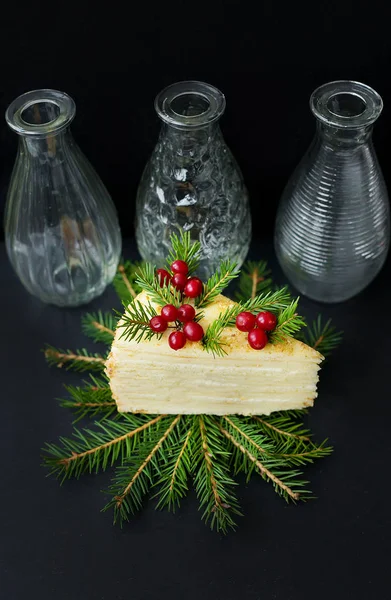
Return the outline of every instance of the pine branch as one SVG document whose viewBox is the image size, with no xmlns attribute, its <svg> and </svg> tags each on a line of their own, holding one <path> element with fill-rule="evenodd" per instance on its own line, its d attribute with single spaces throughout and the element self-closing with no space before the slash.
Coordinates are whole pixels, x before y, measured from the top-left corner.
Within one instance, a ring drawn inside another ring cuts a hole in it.
<svg viewBox="0 0 391 600">
<path fill-rule="evenodd" d="M 166 507 L 174 512 L 176 507 L 179 507 L 181 499 L 187 494 L 188 490 L 187 482 L 192 470 L 192 462 L 193 454 L 191 442 L 191 437 L 193 433 L 192 423 L 186 432 L 185 431 L 175 447 L 171 448 L 171 453 L 161 471 L 161 477 L 157 484 L 161 486 L 157 496 L 160 497 L 156 508 L 162 508 Z M 185 418 L 187 422 L 192 421 L 192 417 L 186 416 Z"/>
<path fill-rule="evenodd" d="M 82 318 L 82 327 L 83 333 L 93 340 L 95 342 L 101 342 L 110 345 L 113 339 L 118 320 L 118 318 L 111 312 L 102 313 L 102 311 L 97 311 L 99 312 L 85 314 Z"/>
<path fill-rule="evenodd" d="M 260 294 L 254 298 L 251 298 L 245 302 L 241 302 L 237 305 L 240 307 L 239 312 L 246 311 L 257 313 L 263 311 L 269 311 L 275 313 L 284 310 L 291 303 L 291 296 L 286 287 L 284 287 L 278 290 Z"/>
<path fill-rule="evenodd" d="M 127 459 L 133 450 L 146 439 L 145 432 L 158 423 L 165 415 L 160 415 L 154 418 L 131 414 L 122 415 L 121 421 L 103 420 L 95 423 L 96 431 L 88 429 L 79 430 L 75 429 L 72 438 L 60 437 L 60 445 L 47 444 L 45 448 L 44 463 L 51 469 L 50 474 L 54 474 L 63 481 L 71 477 L 79 478 L 84 472 L 96 472 L 100 469 L 104 470 L 118 459 L 122 462 Z"/>
<path fill-rule="evenodd" d="M 86 382 L 83 387 L 67 385 L 65 388 L 70 397 L 59 400 L 62 407 L 70 409 L 74 411 L 76 419 L 72 422 L 75 423 L 87 416 L 93 417 L 100 413 L 104 419 L 118 412 L 116 404 L 112 397 L 110 388 L 106 380 L 94 378 L 91 374 L 91 382 Z"/>
<path fill-rule="evenodd" d="M 241 515 L 237 499 L 232 490 L 235 483 L 229 475 L 228 460 L 229 454 L 225 452 L 219 439 L 219 428 L 213 420 L 205 416 L 200 416 L 196 418 L 198 426 L 198 438 L 195 443 L 197 448 L 197 455 L 201 457 L 196 465 L 195 486 L 196 492 L 200 502 L 200 508 L 204 509 L 202 517 L 205 522 L 209 522 L 212 529 L 226 533 L 228 529 L 235 529 L 236 525 L 233 515 Z"/>
<path fill-rule="evenodd" d="M 235 295 L 236 300 L 239 301 L 246 302 L 249 298 L 252 299 L 261 294 L 272 291 L 272 280 L 269 276 L 271 272 L 268 268 L 266 261 L 246 261 L 242 267 L 238 283 L 238 288 Z"/>
<path fill-rule="evenodd" d="M 189 268 L 189 275 L 191 275 L 197 268 L 199 264 L 199 260 L 201 245 L 199 241 L 193 242 L 191 240 L 191 235 L 189 231 L 185 232 L 181 229 L 179 235 L 172 234 L 170 238 L 172 249 L 167 259 L 167 267 L 169 271 L 172 263 L 176 260 L 182 260 L 186 262 Z"/>
<path fill-rule="evenodd" d="M 74 351 L 70 350 L 57 349 L 49 345 L 47 345 L 44 351 L 44 354 L 49 366 L 56 366 L 59 368 L 65 367 L 66 370 L 72 369 L 79 372 L 88 371 L 100 371 L 104 369 L 106 357 L 96 353 L 90 353 L 85 349 L 78 350 Z"/>
<path fill-rule="evenodd" d="M 204 308 L 214 301 L 219 294 L 227 287 L 232 280 L 238 277 L 237 264 L 229 260 L 226 260 L 221 263 L 220 267 L 209 279 L 204 285 L 204 289 L 196 304 L 198 308 Z"/>
<path fill-rule="evenodd" d="M 144 339 L 149 340 L 155 337 L 161 338 L 161 334 L 153 331 L 150 327 L 149 320 L 157 314 L 155 310 L 150 303 L 143 305 L 140 301 L 135 301 L 126 307 L 125 311 L 121 318 L 121 322 L 118 326 L 124 330 L 121 335 L 121 339 L 130 340 L 136 339 L 137 344 Z"/>
<path fill-rule="evenodd" d="M 256 454 L 252 449 L 245 436 L 240 435 L 236 435 L 233 431 L 229 431 L 220 424 L 220 431 L 243 456 L 250 465 L 246 470 L 251 472 L 251 464 L 256 467 L 259 472 L 266 481 L 271 481 L 276 491 L 287 500 L 297 501 L 303 494 L 309 493 L 301 489 L 307 482 L 295 480 L 302 473 L 292 470 L 285 475 L 285 481 L 283 481 L 280 474 L 274 473 L 267 467 L 264 460 L 260 461 Z M 294 487 L 287 484 L 293 479 Z M 246 464 L 242 462 L 242 468 Z"/>
<path fill-rule="evenodd" d="M 127 260 L 119 265 L 113 281 L 113 285 L 122 303 L 126 305 L 133 301 L 133 300 L 141 290 L 136 283 L 136 274 L 142 263 L 136 262 L 133 263 Z"/>
<path fill-rule="evenodd" d="M 339 346 L 342 341 L 343 336 L 343 332 L 337 330 L 331 323 L 331 318 L 323 325 L 322 320 L 322 316 L 319 314 L 317 318 L 312 323 L 299 337 L 303 342 L 312 347 L 326 357 L 330 355 L 333 350 Z"/>
<path fill-rule="evenodd" d="M 309 430 L 303 428 L 302 424 L 291 420 L 291 418 L 283 413 L 273 413 L 270 417 L 265 417 L 253 416 L 252 418 L 260 423 L 262 429 L 274 439 L 280 443 L 287 438 L 307 442 L 311 442 Z"/>
<path fill-rule="evenodd" d="M 269 342 L 274 343 L 283 342 L 288 337 L 294 337 L 301 328 L 306 325 L 306 324 L 303 318 L 297 314 L 297 310 L 299 298 L 294 300 L 279 314 L 276 328 L 269 336 Z"/>
<path fill-rule="evenodd" d="M 153 265 L 149 263 L 146 263 L 139 268 L 136 279 L 136 282 L 140 289 L 145 291 L 148 294 L 151 301 L 161 306 L 168 304 L 172 304 L 177 307 L 179 307 L 181 303 L 181 293 L 170 285 L 166 283 L 161 287 Z"/>
<path fill-rule="evenodd" d="M 176 435 L 171 435 L 181 418 L 181 414 L 171 418 L 166 418 L 165 426 L 157 431 L 155 431 L 155 435 L 150 438 L 147 445 L 138 452 L 133 458 L 131 457 L 126 464 L 118 468 L 112 485 L 109 491 L 114 495 L 111 501 L 105 506 L 103 510 L 114 508 L 114 523 L 119 521 L 122 526 L 123 520 L 129 520 L 129 516 L 141 508 L 143 498 L 147 493 L 152 482 L 155 470 L 158 469 L 158 456 L 161 451 L 164 444 L 167 440 L 176 442 Z"/>
</svg>

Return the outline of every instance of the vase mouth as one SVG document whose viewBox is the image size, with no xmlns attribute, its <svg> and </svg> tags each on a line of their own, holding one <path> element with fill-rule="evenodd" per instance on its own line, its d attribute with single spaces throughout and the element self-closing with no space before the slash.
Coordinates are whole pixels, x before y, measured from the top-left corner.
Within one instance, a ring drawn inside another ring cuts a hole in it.
<svg viewBox="0 0 391 600">
<path fill-rule="evenodd" d="M 69 126 L 75 115 L 76 107 L 72 98 L 64 92 L 50 89 L 40 89 L 27 92 L 16 98 L 8 107 L 5 114 L 6 121 L 10 128 L 19 135 L 23 136 L 44 137 L 48 135 L 55 135 L 64 129 Z"/>
<path fill-rule="evenodd" d="M 218 120 L 224 112 L 226 103 L 224 94 L 217 88 L 207 83 L 196 81 L 182 81 L 171 85 L 162 90 L 155 98 L 155 109 L 159 117 L 166 123 L 175 128 L 188 130 L 205 127 Z"/>
<path fill-rule="evenodd" d="M 313 113 L 318 120 L 330 126 L 346 129 L 356 129 L 370 125 L 374 123 L 382 112 L 383 106 L 383 102 L 381 96 L 373 89 L 365 84 L 359 82 L 348 80 L 339 80 L 324 84 L 316 89 L 312 94 L 310 98 L 310 107 Z"/>
</svg>

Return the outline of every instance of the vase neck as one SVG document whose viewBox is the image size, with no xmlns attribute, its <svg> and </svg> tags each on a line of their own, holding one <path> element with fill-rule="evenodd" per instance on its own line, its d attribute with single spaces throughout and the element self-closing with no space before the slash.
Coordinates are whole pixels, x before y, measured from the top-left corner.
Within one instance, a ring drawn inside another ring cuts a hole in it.
<svg viewBox="0 0 391 600">
<path fill-rule="evenodd" d="M 330 143 L 340 146 L 352 146 L 370 141 L 373 125 L 380 115 L 383 105 L 382 100 L 378 93 L 370 87 L 358 82 L 344 80 L 328 83 L 316 89 L 311 96 L 310 105 L 312 111 L 318 122 L 318 131 L 321 137 Z"/>
<path fill-rule="evenodd" d="M 50 134 L 45 137 L 20 136 L 19 147 L 21 152 L 27 157 L 34 159 L 38 159 L 42 162 L 43 161 L 59 158 L 63 159 L 65 151 L 74 144 L 73 138 L 69 128 L 63 130 L 56 134 Z"/>
</svg>

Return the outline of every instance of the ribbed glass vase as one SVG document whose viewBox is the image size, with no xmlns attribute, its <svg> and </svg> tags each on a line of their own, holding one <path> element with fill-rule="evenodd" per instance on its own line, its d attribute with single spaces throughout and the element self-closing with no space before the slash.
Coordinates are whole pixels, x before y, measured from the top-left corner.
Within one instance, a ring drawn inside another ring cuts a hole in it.
<svg viewBox="0 0 391 600">
<path fill-rule="evenodd" d="M 313 299 L 324 302 L 339 302 L 354 296 L 366 287 L 378 273 L 385 261 L 389 246 L 390 230 L 389 205 L 388 195 L 372 142 L 372 128 L 382 109 L 382 99 L 373 89 L 361 83 L 350 81 L 336 81 L 324 85 L 314 91 L 310 100 L 311 109 L 317 120 L 317 132 L 313 143 L 289 181 L 282 197 L 277 217 L 275 233 L 275 249 L 282 268 L 288 278 L 299 291 Z"/>
</svg>

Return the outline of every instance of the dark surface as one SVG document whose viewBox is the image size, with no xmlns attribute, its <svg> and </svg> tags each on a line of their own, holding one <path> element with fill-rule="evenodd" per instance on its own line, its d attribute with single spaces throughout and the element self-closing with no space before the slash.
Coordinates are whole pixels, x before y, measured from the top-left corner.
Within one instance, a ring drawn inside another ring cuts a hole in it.
<svg viewBox="0 0 391 600">
<path fill-rule="evenodd" d="M 344 343 L 321 372 L 320 396 L 309 416 L 310 425 L 319 440 L 328 436 L 336 452 L 307 471 L 318 500 L 296 506 L 286 505 L 261 478 L 241 487 L 238 492 L 245 514 L 236 533 L 224 537 L 210 531 L 200 520 L 193 494 L 176 515 L 154 511 L 152 503 L 122 530 L 112 526 L 110 513 L 99 514 L 106 498 L 99 491 L 108 485 L 109 475 L 87 476 L 61 486 L 40 467 L 40 448 L 45 443 L 71 431 L 71 415 L 54 400 L 63 394 L 63 382 L 79 382 L 82 376 L 47 367 L 40 350 L 45 342 L 68 348 L 93 347 L 80 333 L 80 317 L 86 309 L 62 310 L 46 306 L 29 296 L 18 282 L 0 246 L 1 386 L 0 455 L 1 459 L 0 518 L 0 599 L 14 600 L 37 597 L 41 600 L 109 600 L 205 599 L 222 600 L 368 599 L 388 597 L 390 514 L 387 488 L 391 413 L 389 387 L 391 326 L 389 316 L 390 288 L 390 263 L 365 293 L 342 305 L 322 306 L 303 300 L 302 309 L 309 316 L 321 309 L 325 316 L 333 316 L 336 325 L 346 331 Z M 118 303 L 111 289 L 92 305 L 107 310 Z M 269 243 L 252 248 L 254 258 L 269 258 L 275 267 Z M 125 255 L 130 257 L 135 247 L 128 244 Z M 276 279 L 281 276 L 276 266 Z"/>
<path fill-rule="evenodd" d="M 77 113 L 71 128 L 76 140 L 105 183 L 117 207 L 124 236 L 132 236 L 135 192 L 144 167 L 157 140 L 160 124 L 153 107 L 154 96 L 166 86 L 179 80 L 198 79 L 219 87 L 226 95 L 227 110 L 221 121 L 222 131 L 240 166 L 249 190 L 253 213 L 257 207 L 262 207 L 262 231 L 270 235 L 278 201 L 289 176 L 307 148 L 315 131 L 315 122 L 308 105 L 310 93 L 321 84 L 338 79 L 355 79 L 374 87 L 384 99 L 384 111 L 375 127 L 374 140 L 380 163 L 391 188 L 390 152 L 391 120 L 390 36 L 391 4 L 384 0 L 343 0 L 290 2 L 278 0 L 199 0 L 192 2 L 181 0 L 102 4 L 88 0 L 66 1 L 66 8 L 23 0 L 17 3 L 2 2 L 0 46 L 2 61 L 0 95 L 0 215 L 16 152 L 17 136 L 9 130 L 2 116 L 10 102 L 21 93 L 38 88 L 55 88 L 69 93 L 76 101 Z"/>
</svg>

